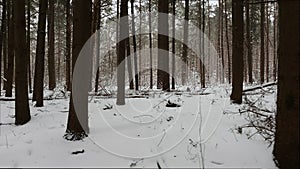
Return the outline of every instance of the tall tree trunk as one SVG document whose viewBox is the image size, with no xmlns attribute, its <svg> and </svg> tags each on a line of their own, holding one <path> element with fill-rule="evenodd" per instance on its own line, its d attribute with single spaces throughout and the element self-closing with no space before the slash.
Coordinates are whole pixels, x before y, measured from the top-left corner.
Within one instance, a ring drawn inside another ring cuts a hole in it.
<svg viewBox="0 0 300 169">
<path fill-rule="evenodd" d="M 182 50 L 182 59 L 183 63 L 182 68 L 182 85 L 186 85 L 186 81 L 188 74 L 187 67 L 188 69 L 188 61 L 187 57 L 188 53 L 188 46 L 187 48 L 188 40 L 188 31 L 189 27 L 188 23 L 189 19 L 189 0 L 185 0 L 185 13 L 184 20 L 185 18 L 184 27 L 183 39 Z"/>
<path fill-rule="evenodd" d="M 9 1 L 8 4 L 8 10 L 10 11 L 10 15 L 7 16 L 11 19 L 9 19 L 8 34 L 8 60 L 7 71 L 7 75 L 6 80 L 7 78 L 6 93 L 5 97 L 12 97 L 13 80 L 14 72 L 14 22 L 13 18 L 14 14 L 14 11 L 12 7 L 12 1 Z"/>
<path fill-rule="evenodd" d="M 134 56 L 134 61 L 135 77 L 135 90 L 138 91 L 139 89 L 139 78 L 138 74 L 139 76 L 137 61 L 137 49 L 136 36 L 135 23 L 134 6 L 134 0 L 131 0 L 131 13 L 132 17 L 131 22 L 132 20 L 132 38 L 133 42 Z M 139 57 L 141 57 L 140 55 Z"/>
<path fill-rule="evenodd" d="M 243 0 L 233 0 L 232 3 L 232 20 L 233 28 L 232 32 L 233 42 L 232 41 L 233 45 L 232 52 L 233 50 L 232 65 L 233 67 L 232 92 L 230 97 L 234 104 L 235 103 L 242 104 L 242 99 L 243 79 L 243 68 L 244 64 L 243 57 L 243 44 L 244 40 L 243 36 Z"/>
<path fill-rule="evenodd" d="M 93 49 L 95 49 L 96 58 L 95 63 L 96 61 L 96 70 L 95 87 L 95 93 L 97 93 L 98 92 L 99 80 L 100 69 L 99 68 L 100 50 L 99 52 L 100 46 L 100 32 L 98 32 L 96 33 L 95 42 L 95 48 L 93 45 Z M 100 30 L 100 18 L 101 14 L 100 7 L 100 0 L 96 0 L 94 3 L 93 20 L 93 28 L 92 32 L 95 33 L 99 28 Z"/>
<path fill-rule="evenodd" d="M 148 11 L 149 9 L 149 40 L 150 56 L 150 89 L 153 89 L 153 60 L 152 45 L 152 20 L 151 13 L 152 15 L 151 7 L 152 3 L 151 5 L 151 0 L 149 0 Z"/>
<path fill-rule="evenodd" d="M 279 42 L 278 81 L 277 107 L 276 120 L 276 124 L 275 141 L 273 153 L 279 168 L 299 168 L 299 56 L 300 51 L 299 46 L 299 26 L 300 14 L 299 10 L 300 6 L 300 1 L 293 1 L 279 0 Z"/>
<path fill-rule="evenodd" d="M 228 66 L 227 66 L 228 68 L 228 81 L 230 85 L 231 81 L 231 60 L 230 47 L 229 38 L 228 23 L 227 4 L 227 0 L 225 0 L 224 2 L 225 6 L 224 4 L 225 12 L 225 28 L 226 40 L 227 54 L 228 64 L 227 62 Z"/>
<path fill-rule="evenodd" d="M 174 91 L 175 87 L 175 60 L 176 50 L 175 41 L 176 43 L 175 38 L 175 22 L 176 18 L 175 20 L 176 10 L 176 0 L 172 0 L 172 12 L 173 16 L 172 25 L 172 38 L 173 36 L 172 41 L 172 88 Z"/>
<path fill-rule="evenodd" d="M 221 0 L 220 3 L 220 46 L 221 58 L 221 62 L 222 66 L 220 74 L 221 74 L 221 83 L 224 83 L 225 73 L 225 66 L 224 51 L 224 43 L 223 28 L 223 0 Z"/>
<path fill-rule="evenodd" d="M 168 69 L 169 71 L 169 36 L 168 38 L 169 31 L 168 16 L 167 16 L 169 8 L 168 9 L 169 1 L 170 0 L 158 0 L 158 11 L 159 13 L 163 13 L 166 15 L 159 15 L 158 20 L 158 60 L 157 81 L 157 88 L 166 91 L 170 90 L 170 85 Z"/>
<path fill-rule="evenodd" d="M 202 45 L 201 49 L 202 57 L 201 55 L 202 59 L 201 74 L 202 79 L 201 80 L 201 84 L 202 88 L 205 88 L 206 87 L 205 82 L 206 84 L 205 79 L 205 56 L 204 58 L 205 52 L 205 43 L 204 39 L 205 40 L 204 36 L 202 36 L 202 41 L 201 45 Z M 205 33 L 205 0 L 202 0 L 202 31 L 204 35 Z"/>
<path fill-rule="evenodd" d="M 265 9 L 266 7 L 266 81 L 269 82 L 269 8 L 267 3 Z"/>
<path fill-rule="evenodd" d="M 74 70 L 75 64 L 82 48 L 91 35 L 92 27 L 92 0 L 73 0 L 73 31 L 72 62 L 72 73 Z M 69 110 L 67 126 L 66 132 L 66 136 L 70 135 L 73 137 L 65 137 L 66 139 L 73 140 L 80 140 L 84 138 L 89 133 L 88 120 L 88 92 L 89 88 L 84 88 L 86 89 L 81 89 L 84 91 L 81 100 L 82 107 L 81 108 L 81 112 L 76 112 L 74 106 L 73 99 L 73 95 L 71 91 L 71 93 Z"/>
<path fill-rule="evenodd" d="M 43 107 L 43 100 L 44 80 L 44 66 L 45 46 L 45 39 L 46 15 L 48 3 L 48 0 L 41 0 L 39 6 L 38 28 L 36 55 L 35 67 L 34 86 L 33 96 L 33 100 L 36 101 L 36 107 Z"/>
<path fill-rule="evenodd" d="M 28 65 L 27 63 L 28 69 L 28 81 L 29 93 L 32 93 L 32 86 L 31 69 L 31 53 L 30 55 L 31 50 L 30 45 L 31 47 L 30 41 L 31 43 L 30 36 L 30 27 L 31 23 L 30 19 L 31 11 L 30 13 L 31 4 L 31 0 L 27 0 L 27 30 L 26 41 L 27 45 L 26 50 L 28 52 L 26 52 L 28 59 Z"/>
<path fill-rule="evenodd" d="M 265 4 L 263 3 L 261 3 L 261 10 L 260 8 L 261 12 L 260 25 L 261 46 L 260 51 L 261 49 L 260 54 L 260 83 L 264 83 L 265 78 L 264 74 L 265 76 L 265 35 L 264 31 L 265 21 Z"/>
<path fill-rule="evenodd" d="M 4 37 L 3 42 L 3 64 L 4 78 L 7 80 L 7 69 L 8 65 L 7 64 L 8 54 L 7 49 L 8 51 L 8 34 L 9 30 L 8 32 L 10 12 L 9 4 L 10 0 L 6 1 L 6 26 L 4 30 L 6 30 L 3 33 L 3 39 Z M 7 86 L 7 81 L 5 81 L 2 83 L 4 83 L 3 85 L 3 89 L 6 90 Z"/>
<path fill-rule="evenodd" d="M 121 0 L 121 8 L 120 17 L 126 17 L 119 23 L 120 37 L 121 41 L 119 43 L 118 41 L 118 46 L 117 69 L 117 99 L 116 104 L 119 105 L 125 105 L 125 58 L 126 52 L 125 54 L 126 48 L 126 39 L 124 39 L 126 36 L 128 32 L 128 0 Z"/>
<path fill-rule="evenodd" d="M 2 76 L 2 53 L 3 45 L 3 41 L 5 41 L 4 33 L 6 28 L 6 0 L 3 0 L 2 3 L 2 13 L 1 26 L 0 41 L 0 96 L 1 96 Z M 5 49 L 5 46 L 4 47 Z"/>
<path fill-rule="evenodd" d="M 274 19 L 273 23 L 274 21 L 273 26 L 273 41 L 274 45 L 273 54 L 273 78 L 275 82 L 277 79 L 277 29 L 276 29 L 278 25 L 277 24 L 277 17 L 279 17 L 275 14 L 277 14 L 277 6 L 275 2 L 274 5 Z"/>
<path fill-rule="evenodd" d="M 27 67 L 28 59 L 26 53 L 24 55 L 24 51 L 26 51 L 26 28 L 25 30 L 26 25 L 25 14 L 25 0 L 18 0 L 18 3 L 17 1 L 13 1 L 13 7 L 15 12 L 14 17 L 15 25 L 14 23 L 15 37 L 15 51 L 16 73 L 15 78 L 16 90 L 15 113 L 15 124 L 18 125 L 22 125 L 26 123 L 30 120 L 30 112 L 28 98 L 28 94 L 27 71 Z"/>
<path fill-rule="evenodd" d="M 48 51 L 48 67 L 49 85 L 49 90 L 53 90 L 56 86 L 55 68 L 55 64 L 54 49 L 54 12 L 54 0 L 49 0 L 48 18 L 48 46 L 49 44 Z"/>
<path fill-rule="evenodd" d="M 250 11 L 249 4 L 247 1 L 246 6 L 246 31 L 247 47 L 247 53 L 248 69 L 248 81 L 251 85 L 253 83 L 252 68 L 252 35 L 250 31 Z M 252 10 L 251 12 L 253 12 Z"/>
<path fill-rule="evenodd" d="M 133 90 L 134 88 L 133 77 L 132 66 L 132 62 L 130 49 L 130 45 L 129 30 L 129 26 L 126 26 L 127 27 L 126 30 L 127 30 L 126 35 L 126 49 L 127 65 L 128 71 L 129 85 L 129 89 Z M 127 24 L 128 25 L 128 21 Z"/>
<path fill-rule="evenodd" d="M 66 83 L 67 91 L 71 91 L 71 17 L 70 8 L 71 10 L 70 4 L 70 0 L 66 0 Z"/>
</svg>

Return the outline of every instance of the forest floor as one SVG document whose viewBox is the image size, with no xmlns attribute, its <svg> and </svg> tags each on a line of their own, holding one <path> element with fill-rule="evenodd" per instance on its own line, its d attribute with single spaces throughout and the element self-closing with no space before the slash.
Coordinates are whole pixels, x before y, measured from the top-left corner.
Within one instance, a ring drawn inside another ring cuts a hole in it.
<svg viewBox="0 0 300 169">
<path fill-rule="evenodd" d="M 226 86 L 208 88 L 205 91 L 193 88 L 188 92 L 182 92 L 162 93 L 158 91 L 149 92 L 147 96 L 140 98 L 126 98 L 126 106 L 115 106 L 116 99 L 94 96 L 89 98 L 89 119 L 90 135 L 82 141 L 68 141 L 63 138 L 66 128 L 69 100 L 62 99 L 45 100 L 45 106 L 41 108 L 34 107 L 34 103 L 30 102 L 30 107 L 32 118 L 28 124 L 21 126 L 14 126 L 14 101 L 0 101 L 0 167 L 7 167 L 140 167 L 159 168 L 180 167 L 231 168 L 235 167 L 242 168 L 276 168 L 274 163 L 272 154 L 273 146 L 260 135 L 255 133 L 254 129 L 243 129 L 238 127 L 248 123 L 246 114 L 233 114 L 241 111 L 245 105 L 239 105 L 231 104 L 229 99 L 230 87 Z M 276 110 L 276 89 L 272 88 L 262 98 L 260 94 L 255 94 L 256 90 L 246 97 L 254 100 L 261 99 L 260 105 L 272 111 Z M 168 102 L 174 103 L 181 107 L 165 107 Z"/>
</svg>

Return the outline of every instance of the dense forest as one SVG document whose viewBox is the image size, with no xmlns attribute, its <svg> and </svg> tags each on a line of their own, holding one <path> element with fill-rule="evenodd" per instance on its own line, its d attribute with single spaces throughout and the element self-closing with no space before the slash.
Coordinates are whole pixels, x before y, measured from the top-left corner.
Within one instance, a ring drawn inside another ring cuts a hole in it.
<svg viewBox="0 0 300 169">
<path fill-rule="evenodd" d="M 87 140 L 96 128 L 91 123 L 93 115 L 90 116 L 91 104 L 104 106 L 102 114 L 108 111 L 127 112 L 122 107 L 130 105 L 137 109 L 144 107 L 137 101 L 153 99 L 156 105 L 152 107 L 153 111 L 174 111 L 163 107 L 183 107 L 189 104 L 189 97 L 204 99 L 209 96 L 216 87 L 221 87 L 228 93 L 221 97 L 229 98 L 231 106 L 240 106 L 237 114 L 248 113 L 249 125 L 236 128 L 241 135 L 248 128 L 254 128 L 256 133 L 272 146 L 272 159 L 277 168 L 299 168 L 299 38 L 300 2 L 296 0 L 0 0 L 0 104 L 0 125 L 2 132 L 34 123 L 39 120 L 39 115 L 35 113 L 55 105 L 51 101 L 56 100 L 55 104 L 64 103 L 66 114 L 63 129 L 64 133 L 57 133 L 63 139 L 70 141 Z M 271 93 L 276 107 L 264 108 L 264 103 L 256 105 Z M 201 140 L 197 143 L 190 140 L 190 144 L 200 148 L 198 152 L 203 155 L 203 146 Z M 199 167 L 206 168 L 204 164 L 205 158 L 199 156 Z M 132 116 L 139 119 L 155 115 L 143 114 Z M 163 168 L 164 162 L 156 161 L 154 167 Z M 249 96 L 261 94 L 255 101 L 250 101 Z M 177 102 L 170 97 L 179 97 L 185 101 Z M 7 142 L 7 135 L 0 132 L 0 136 Z M 12 116 L 14 122 L 6 121 L 6 116 Z M 130 167 L 135 167 L 140 161 L 131 162 Z M 166 118 L 169 123 L 176 115 Z M 223 167 L 221 163 L 212 161 L 212 163 Z M 165 139 L 165 133 L 157 146 Z M 83 149 L 72 153 L 84 153 Z M 212 95 L 211 106 L 215 102 Z M 245 104 L 249 109 L 243 110 Z M 114 104 L 103 104 L 109 101 Z M 8 106 L 14 106 L 11 111 Z M 5 157 L 9 160 L 15 157 Z"/>
</svg>

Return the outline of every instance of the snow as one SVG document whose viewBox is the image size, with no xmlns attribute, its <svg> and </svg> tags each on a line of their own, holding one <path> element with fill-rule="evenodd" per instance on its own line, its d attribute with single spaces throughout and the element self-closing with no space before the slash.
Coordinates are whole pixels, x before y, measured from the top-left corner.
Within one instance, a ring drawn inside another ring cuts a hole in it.
<svg viewBox="0 0 300 169">
<path fill-rule="evenodd" d="M 1 167 L 140 167 L 150 167 L 157 168 L 157 161 L 162 168 L 179 167 L 194 167 L 217 168 L 276 168 L 272 156 L 273 145 L 271 146 L 258 135 L 249 139 L 245 134 L 239 134 L 234 128 L 245 123 L 243 116 L 226 114 L 222 112 L 237 112 L 240 106 L 231 104 L 229 100 L 230 91 L 228 85 L 219 87 L 212 87 L 203 91 L 197 88 L 191 88 L 191 92 L 184 92 L 180 95 L 169 93 L 151 92 L 148 98 L 126 98 L 126 106 L 117 106 L 115 98 L 99 98 L 94 96 L 89 99 L 89 118 L 90 132 L 89 137 L 81 141 L 70 142 L 62 138 L 66 128 L 69 103 L 68 99 L 45 100 L 45 108 L 36 108 L 30 101 L 30 107 L 32 118 L 30 122 L 23 126 L 14 126 L 14 102 L 8 101 L 0 101 L 0 116 L 0 163 Z M 266 95 L 265 99 L 273 106 L 275 106 L 274 93 Z M 170 109 L 165 106 L 168 100 L 182 106 Z M 112 109 L 103 110 L 106 105 L 113 105 Z M 197 95 L 197 92 L 205 92 L 205 95 Z M 76 155 L 71 152 L 85 151 Z"/>
</svg>

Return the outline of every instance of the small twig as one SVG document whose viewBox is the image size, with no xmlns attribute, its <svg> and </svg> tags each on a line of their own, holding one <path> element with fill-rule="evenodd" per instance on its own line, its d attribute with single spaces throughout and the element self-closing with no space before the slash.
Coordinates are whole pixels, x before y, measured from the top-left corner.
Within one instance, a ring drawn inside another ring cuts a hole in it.
<svg viewBox="0 0 300 169">
<path fill-rule="evenodd" d="M 157 145 L 158 148 L 166 135 L 165 129 L 162 131 L 164 131 L 164 135 L 162 137 L 160 141 Z"/>
</svg>

